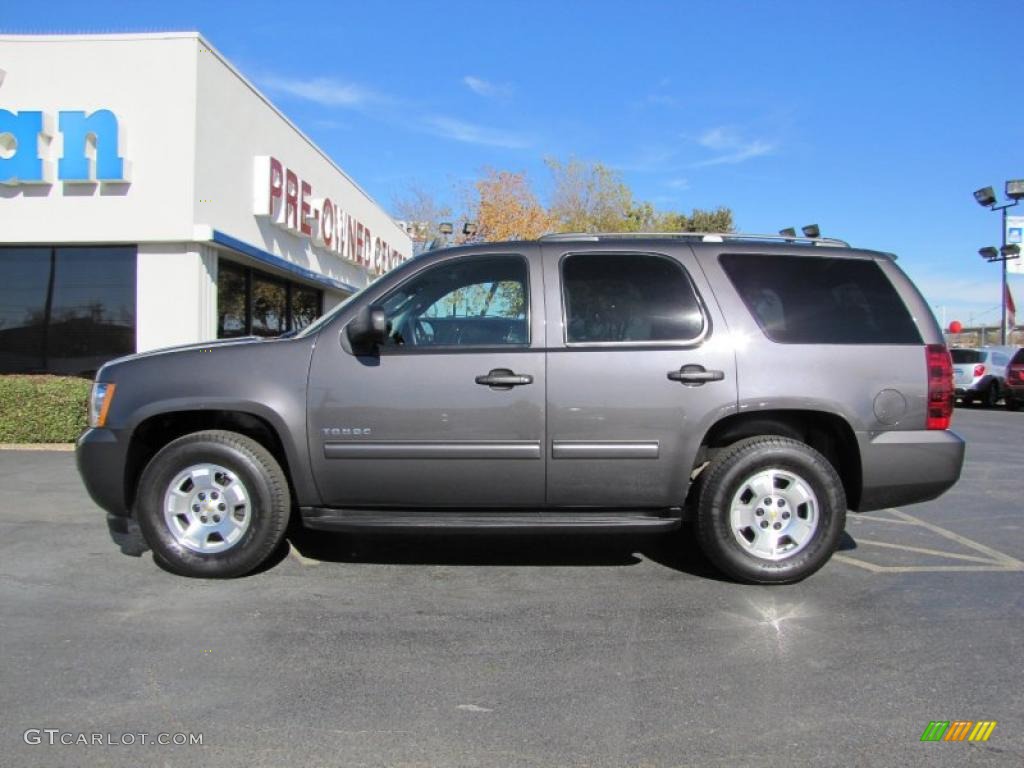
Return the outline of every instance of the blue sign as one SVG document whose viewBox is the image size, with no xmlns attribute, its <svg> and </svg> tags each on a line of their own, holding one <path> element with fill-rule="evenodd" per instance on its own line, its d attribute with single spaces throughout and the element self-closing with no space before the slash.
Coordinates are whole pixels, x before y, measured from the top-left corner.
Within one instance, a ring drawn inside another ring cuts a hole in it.
<svg viewBox="0 0 1024 768">
<path fill-rule="evenodd" d="M 1009 227 L 1007 231 L 1007 242 L 1011 244 L 1020 244 L 1024 243 L 1024 227 Z"/>
<path fill-rule="evenodd" d="M 111 110 L 101 109 L 87 115 L 85 111 L 59 111 L 58 116 L 58 130 L 63 134 L 63 153 L 57 164 L 57 179 L 70 183 L 115 182 L 127 182 L 124 159 L 119 145 L 121 134 L 118 119 Z M 0 140 L 7 136 L 8 157 L 0 157 L 0 184 L 52 184 L 51 160 L 39 154 L 39 137 L 50 135 L 44 113 L 40 111 L 11 112 L 0 108 Z M 91 160 L 86 147 L 91 138 L 95 145 L 95 158 Z"/>
</svg>

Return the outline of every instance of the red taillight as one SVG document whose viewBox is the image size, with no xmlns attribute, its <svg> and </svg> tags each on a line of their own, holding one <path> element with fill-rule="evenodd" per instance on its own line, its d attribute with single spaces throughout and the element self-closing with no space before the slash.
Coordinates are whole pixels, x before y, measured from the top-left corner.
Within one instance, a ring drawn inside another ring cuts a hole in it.
<svg viewBox="0 0 1024 768">
<path fill-rule="evenodd" d="M 1009 368 L 1008 379 L 1013 382 L 1024 383 L 1024 366 L 1014 365 Z"/>
<path fill-rule="evenodd" d="M 974 366 L 973 377 L 979 377 L 984 375 L 986 369 L 983 364 L 978 364 Z"/>
<path fill-rule="evenodd" d="M 944 344 L 930 344 L 925 347 L 928 378 L 928 394 L 926 428 L 930 430 L 944 430 L 950 427 L 954 403 L 953 374 L 952 361 L 949 353 Z"/>
</svg>

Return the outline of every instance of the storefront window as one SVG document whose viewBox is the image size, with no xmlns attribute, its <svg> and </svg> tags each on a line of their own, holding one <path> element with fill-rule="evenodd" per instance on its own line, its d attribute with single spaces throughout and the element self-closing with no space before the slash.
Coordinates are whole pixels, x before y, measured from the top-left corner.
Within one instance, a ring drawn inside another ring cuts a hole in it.
<svg viewBox="0 0 1024 768">
<path fill-rule="evenodd" d="M 286 282 L 271 279 L 261 274 L 254 274 L 252 281 L 252 334 L 259 336 L 275 336 L 288 331 L 288 288 Z"/>
<path fill-rule="evenodd" d="M 244 267 L 236 263 L 221 259 L 218 266 L 218 338 L 228 338 L 248 335 L 274 336 L 304 328 L 322 314 L 323 295 L 321 291 L 282 279 L 261 271 Z"/>
<path fill-rule="evenodd" d="M 302 330 L 315 320 L 321 313 L 322 295 L 320 291 L 298 286 L 293 286 L 292 297 L 292 329 L 297 330 Z"/>
<path fill-rule="evenodd" d="M 0 248 L 0 373 L 44 371 L 47 298 L 52 267 L 53 255 L 51 248 Z"/>
<path fill-rule="evenodd" d="M 0 373 L 28 372 L 91 375 L 107 360 L 135 352 L 136 302 L 136 248 L 119 246 L 115 247 L 0 248 Z"/>
<path fill-rule="evenodd" d="M 248 295 L 247 282 L 247 271 L 240 266 L 220 259 L 218 270 L 218 338 L 228 338 L 248 335 L 247 318 Z"/>
</svg>

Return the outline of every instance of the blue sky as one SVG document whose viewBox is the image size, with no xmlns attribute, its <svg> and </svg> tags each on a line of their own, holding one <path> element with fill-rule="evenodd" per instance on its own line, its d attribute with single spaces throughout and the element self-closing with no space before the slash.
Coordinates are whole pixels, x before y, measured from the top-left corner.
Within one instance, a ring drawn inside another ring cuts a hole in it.
<svg viewBox="0 0 1024 768">
<path fill-rule="evenodd" d="M 999 243 L 999 216 L 975 205 L 970 194 L 978 187 L 1024 176 L 1024 84 L 1020 75 L 1024 38 L 1024 3 L 910 2 L 609 2 L 316 2 L 65 2 L 53 0 L 42 6 L 24 3 L 5 8 L 0 25 L 6 32 L 63 32 L 199 30 L 386 208 L 414 184 L 458 205 L 457 189 L 485 166 L 526 171 L 543 193 L 548 183 L 544 156 L 599 161 L 619 169 L 638 197 L 664 208 L 730 206 L 742 231 L 765 232 L 812 223 L 857 245 L 893 251 L 933 304 L 938 318 L 998 322 L 999 270 L 976 255 L 978 247 Z M 1024 279 L 1011 275 L 1011 287 L 1024 315 Z"/>
</svg>

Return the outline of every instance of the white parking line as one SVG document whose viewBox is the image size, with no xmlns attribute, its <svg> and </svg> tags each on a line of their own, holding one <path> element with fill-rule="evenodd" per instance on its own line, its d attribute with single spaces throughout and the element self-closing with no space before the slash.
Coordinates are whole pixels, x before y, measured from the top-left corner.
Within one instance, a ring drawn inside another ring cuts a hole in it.
<svg viewBox="0 0 1024 768">
<path fill-rule="evenodd" d="M 1024 570 L 1024 568 L 1000 565 L 928 566 L 882 566 L 845 555 L 839 554 L 833 556 L 833 559 L 879 574 L 926 572 L 997 572 L 1017 573 Z"/>
<path fill-rule="evenodd" d="M 931 549 L 867 539 L 858 537 L 857 540 L 858 545 L 869 545 L 906 551 L 917 553 L 970 561 L 987 565 L 992 565 L 992 560 L 985 558 Z"/>
<path fill-rule="evenodd" d="M 916 524 L 950 540 L 954 541 L 966 547 L 982 553 L 1017 568 L 1024 568 L 1024 563 L 1010 556 L 974 541 L 948 530 L 922 520 L 898 509 L 893 508 L 888 510 L 895 515 L 909 522 Z"/>
<path fill-rule="evenodd" d="M 855 521 L 875 521 L 917 526 L 983 555 L 984 557 L 863 538 L 856 538 L 858 544 L 905 551 L 913 553 L 964 561 L 970 561 L 974 565 L 905 565 L 895 566 L 881 565 L 842 553 L 836 554 L 834 559 L 876 574 L 885 573 L 966 572 L 1018 572 L 1024 570 L 1024 562 L 949 530 L 923 520 L 896 508 L 884 510 L 896 518 L 859 515 L 851 519 Z"/>
</svg>

